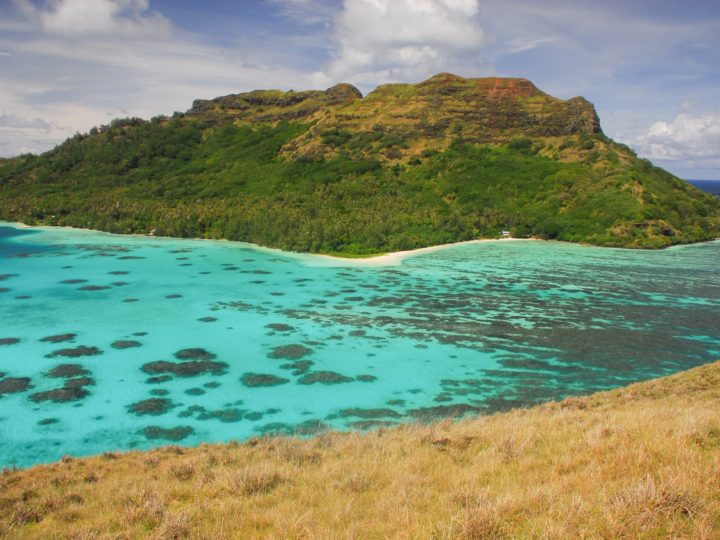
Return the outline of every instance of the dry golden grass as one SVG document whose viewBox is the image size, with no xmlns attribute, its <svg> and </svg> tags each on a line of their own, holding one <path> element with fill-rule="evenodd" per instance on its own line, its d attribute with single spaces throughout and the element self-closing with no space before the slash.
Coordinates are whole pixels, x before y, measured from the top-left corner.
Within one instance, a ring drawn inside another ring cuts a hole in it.
<svg viewBox="0 0 720 540">
<path fill-rule="evenodd" d="M 313 439 L 273 438 L 254 439 L 244 444 L 208 445 L 190 449 L 175 447 L 81 459 L 66 458 L 60 463 L 0 474 L 0 536 L 12 538 L 417 538 L 442 539 L 529 538 L 720 538 L 720 362 L 671 377 L 610 392 L 457 423 L 447 422 L 424 426 L 414 425 L 363 434 L 328 433 Z"/>
</svg>

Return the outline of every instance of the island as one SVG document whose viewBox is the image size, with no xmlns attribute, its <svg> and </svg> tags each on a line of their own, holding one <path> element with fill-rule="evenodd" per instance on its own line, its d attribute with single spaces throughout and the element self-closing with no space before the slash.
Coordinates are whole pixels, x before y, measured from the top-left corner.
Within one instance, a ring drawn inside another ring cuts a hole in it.
<svg viewBox="0 0 720 540">
<path fill-rule="evenodd" d="M 90 228 L 109 232 L 237 240 L 285 250 L 358 257 L 499 236 L 552 239 L 611 247 L 652 248 L 711 240 L 720 236 L 720 201 L 659 168 L 603 134 L 594 106 L 582 97 L 561 100 L 544 93 L 524 78 L 464 78 L 443 72 L 419 84 L 385 84 L 364 96 L 350 84 L 339 84 L 325 91 L 260 90 L 194 102 L 187 112 L 145 120 L 137 118 L 118 119 L 71 138 L 47 153 L 0 160 L 0 219 L 22 223 Z"/>
</svg>

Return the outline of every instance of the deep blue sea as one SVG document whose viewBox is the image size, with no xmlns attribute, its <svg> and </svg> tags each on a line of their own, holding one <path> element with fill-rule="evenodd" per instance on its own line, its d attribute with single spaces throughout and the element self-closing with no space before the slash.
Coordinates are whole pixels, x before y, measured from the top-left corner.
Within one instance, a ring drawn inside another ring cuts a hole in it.
<svg viewBox="0 0 720 540">
<path fill-rule="evenodd" d="M 558 242 L 504 241 L 456 246 L 407 258 L 396 266 L 371 266 L 287 253 L 230 242 L 122 236 L 57 228 L 21 228 L 0 222 L 0 466 L 25 466 L 72 455 L 246 438 L 271 433 L 311 434 L 326 428 L 361 429 L 464 413 L 487 413 L 605 389 L 682 370 L 720 358 L 720 241 L 653 251 L 594 248 Z"/>
<path fill-rule="evenodd" d="M 720 180 L 686 180 L 691 184 L 700 189 L 708 193 L 716 195 L 720 195 Z"/>
</svg>

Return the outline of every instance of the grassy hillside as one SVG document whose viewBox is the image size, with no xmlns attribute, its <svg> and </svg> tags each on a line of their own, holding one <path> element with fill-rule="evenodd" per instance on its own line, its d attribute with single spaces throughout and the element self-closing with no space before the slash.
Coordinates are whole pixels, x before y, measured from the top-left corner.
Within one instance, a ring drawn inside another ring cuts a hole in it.
<svg viewBox="0 0 720 540">
<path fill-rule="evenodd" d="M 603 135 L 593 106 L 580 97 L 565 101 L 544 94 L 524 79 L 464 79 L 443 73 L 417 85 L 383 85 L 364 98 L 350 85 L 339 85 L 323 92 L 258 91 L 195 102 L 189 112 L 150 120 L 124 119 L 72 138 L 46 154 L 0 160 L 0 219 L 101 229 L 113 232 L 220 238 L 246 241 L 290 250 L 357 255 L 415 248 L 481 237 L 495 237 L 500 230 L 511 230 L 515 236 L 534 236 L 610 246 L 653 248 L 720 237 L 720 202 L 658 168 Z"/>
<path fill-rule="evenodd" d="M 288 438 L 257 438 L 244 444 L 208 445 L 190 449 L 176 447 L 82 459 L 65 458 L 62 462 L 21 471 L 4 471 L 0 477 L 0 535 L 9 538 L 435 538 L 439 539 L 536 538 L 718 538 L 720 532 L 720 362 L 677 375 L 590 396 L 454 423 L 412 425 L 362 434 L 330 433 L 308 440 Z"/>
</svg>

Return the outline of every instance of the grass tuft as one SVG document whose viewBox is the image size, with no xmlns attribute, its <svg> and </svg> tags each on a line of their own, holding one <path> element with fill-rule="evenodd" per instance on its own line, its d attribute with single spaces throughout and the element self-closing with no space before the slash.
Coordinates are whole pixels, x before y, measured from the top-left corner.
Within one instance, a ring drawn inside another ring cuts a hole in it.
<svg viewBox="0 0 720 540">
<path fill-rule="evenodd" d="M 231 493 L 249 496 L 267 494 L 271 492 L 285 480 L 283 477 L 273 470 L 266 468 L 252 468 L 248 467 L 239 471 L 232 471 L 227 474 L 227 488 Z"/>
</svg>

